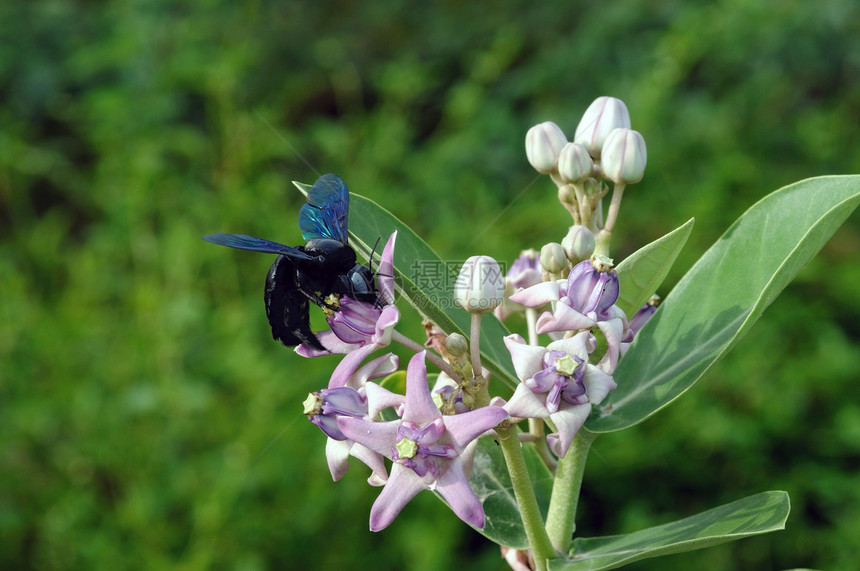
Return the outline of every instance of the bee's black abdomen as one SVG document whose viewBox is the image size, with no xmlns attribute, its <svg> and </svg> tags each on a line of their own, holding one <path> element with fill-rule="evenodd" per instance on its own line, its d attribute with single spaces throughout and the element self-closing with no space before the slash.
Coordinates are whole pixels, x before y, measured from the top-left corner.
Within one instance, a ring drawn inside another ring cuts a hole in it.
<svg viewBox="0 0 860 571">
<path fill-rule="evenodd" d="M 295 346 L 303 343 L 319 350 L 326 350 L 310 329 L 309 316 L 309 299 L 300 289 L 296 267 L 287 256 L 281 255 L 274 262 L 267 275 L 264 296 L 267 316 L 272 332 L 273 339 L 281 341 L 285 346 Z"/>
</svg>

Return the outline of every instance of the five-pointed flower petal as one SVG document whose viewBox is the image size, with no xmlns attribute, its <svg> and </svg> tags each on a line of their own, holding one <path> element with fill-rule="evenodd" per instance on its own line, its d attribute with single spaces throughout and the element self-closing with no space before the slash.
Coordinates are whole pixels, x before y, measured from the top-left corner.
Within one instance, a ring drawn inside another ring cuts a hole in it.
<svg viewBox="0 0 860 571">
<path fill-rule="evenodd" d="M 388 422 L 378 422 L 352 417 L 339 417 L 338 426 L 345 436 L 394 461 L 389 478 L 371 510 L 370 529 L 376 532 L 388 526 L 409 500 L 423 489 L 436 489 L 459 518 L 480 529 L 484 524 L 483 507 L 469 486 L 463 468 L 460 456 L 471 441 L 492 428 L 507 417 L 508 413 L 500 407 L 492 406 L 453 416 L 443 416 L 432 399 L 426 377 L 425 352 L 420 352 L 411 359 L 407 369 L 406 399 L 402 419 Z"/>
<path fill-rule="evenodd" d="M 398 410 L 405 400 L 403 396 L 391 392 L 368 380 L 391 374 L 398 369 L 398 357 L 390 353 L 360 365 L 365 357 L 363 348 L 344 357 L 332 376 L 328 388 L 309 395 L 305 403 L 305 413 L 312 422 L 322 429 L 328 437 L 326 452 L 328 464 L 333 480 L 338 481 L 348 470 L 348 456 L 352 455 L 368 465 L 373 472 L 368 481 L 373 485 L 382 485 L 387 478 L 382 456 L 348 439 L 337 426 L 337 417 L 345 415 L 372 419 L 383 409 L 392 407 Z"/>
<path fill-rule="evenodd" d="M 616 272 L 596 267 L 607 263 L 605 259 L 595 256 L 576 265 L 570 272 L 567 279 L 541 283 L 519 291 L 510 296 L 511 301 L 530 307 L 538 307 L 555 301 L 554 312 L 544 312 L 536 321 L 536 332 L 543 333 L 578 331 L 590 329 L 596 326 L 602 331 L 609 345 L 603 367 L 609 374 L 615 370 L 620 353 L 620 345 L 627 327 L 626 315 L 615 305 L 620 289 Z"/>
<path fill-rule="evenodd" d="M 503 339 L 511 354 L 516 372 L 521 381 L 512 397 L 504 407 L 513 417 L 528 418 L 551 418 L 558 432 L 549 439 L 553 452 L 560 457 L 565 455 L 575 435 L 590 414 L 592 404 L 599 404 L 616 385 L 612 377 L 597 366 L 588 364 L 589 351 L 594 350 L 595 339 L 590 332 L 584 331 L 572 337 L 552 342 L 546 348 L 527 344 L 520 335 L 512 334 Z"/>
</svg>

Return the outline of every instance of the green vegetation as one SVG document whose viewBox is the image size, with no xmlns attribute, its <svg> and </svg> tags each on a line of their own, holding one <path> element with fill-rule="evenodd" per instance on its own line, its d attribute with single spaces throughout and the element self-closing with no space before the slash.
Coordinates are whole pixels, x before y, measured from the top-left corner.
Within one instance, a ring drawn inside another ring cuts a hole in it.
<svg viewBox="0 0 860 571">
<path fill-rule="evenodd" d="M 856 43 L 860 6 L 851 0 L 692 3 L 664 2 L 463 4 L 142 0 L 107 3 L 13 0 L 0 6 L 0 463 L 0 567 L 26 569 L 278 569 L 399 569 L 501 569 L 498 550 L 427 494 L 418 496 L 384 533 L 368 532 L 368 513 L 377 491 L 365 485 L 366 469 L 357 463 L 340 483 L 330 482 L 320 432 L 302 417 L 300 401 L 324 384 L 337 358 L 303 359 L 271 340 L 262 302 L 263 282 L 271 257 L 213 247 L 199 238 L 209 232 L 244 232 L 292 244 L 301 243 L 296 214 L 304 199 L 289 182 L 332 172 L 409 223 L 444 259 L 459 260 L 480 252 L 511 262 L 522 248 L 562 238 L 570 221 L 547 181 L 537 182 L 524 156 L 524 132 L 538 121 L 553 120 L 571 135 L 585 107 L 599 94 L 620 97 L 649 147 L 645 178 L 626 193 L 613 247 L 616 260 L 695 217 L 696 227 L 667 281 L 674 283 L 737 216 L 770 191 L 805 177 L 859 172 L 860 54 Z M 793 505 L 786 531 L 631 566 L 636 569 L 852 568 L 860 558 L 860 350 L 860 265 L 860 222 L 855 214 L 726 359 L 679 402 L 633 429 L 600 437 L 587 467 L 576 530 L 588 536 L 627 532 L 681 518 L 768 489 L 788 490 Z M 420 335 L 420 319 L 404 307 L 406 333 Z"/>
</svg>

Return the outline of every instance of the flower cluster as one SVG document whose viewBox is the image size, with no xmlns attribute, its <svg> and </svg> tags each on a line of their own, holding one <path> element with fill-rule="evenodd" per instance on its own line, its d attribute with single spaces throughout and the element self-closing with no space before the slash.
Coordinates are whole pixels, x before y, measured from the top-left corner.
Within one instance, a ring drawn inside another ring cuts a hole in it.
<svg viewBox="0 0 860 571">
<path fill-rule="evenodd" d="M 296 349 L 301 356 L 344 355 L 325 388 L 309 395 L 303 412 L 327 436 L 326 452 L 332 477 L 337 481 L 347 471 L 349 455 L 370 467 L 369 484 L 383 487 L 371 510 L 370 529 L 383 530 L 420 490 L 438 491 L 458 517 L 478 529 L 486 522 L 483 507 L 468 481 L 476 439 L 493 433 L 501 442 L 518 435 L 517 422 L 531 418 L 529 440 L 542 443 L 544 423 L 550 427 L 543 447 L 562 460 L 592 411 L 616 386 L 614 371 L 634 337 L 657 308 L 654 300 L 629 319 L 617 303 L 621 289 L 608 249 L 624 186 L 641 180 L 646 161 L 644 141 L 638 132 L 631 130 L 628 110 L 620 100 L 602 96 L 587 109 L 570 142 L 556 124 L 547 121 L 527 131 L 526 150 L 529 162 L 558 186 L 560 200 L 574 221 L 561 240 L 522 252 L 504 277 L 497 262 L 488 256 L 473 256 L 466 261 L 451 293 L 455 304 L 472 314 L 470 338 L 427 321 L 427 340 L 422 345 L 396 332 L 400 316 L 393 294 L 395 233 L 384 247 L 378 272 L 378 300 L 374 303 L 341 296 L 327 318 L 329 329 L 315 334 L 327 352 L 303 344 Z M 515 332 L 495 341 L 507 347 L 519 382 L 508 399 L 489 396 L 489 374 L 480 362 L 481 320 L 491 312 L 501 321 L 520 314 L 526 317 L 528 340 Z M 373 380 L 395 373 L 400 363 L 392 352 L 369 360 L 370 354 L 396 342 L 415 352 L 407 365 L 405 395 L 395 394 Z M 440 369 L 432 392 L 428 383 L 427 362 Z M 612 183 L 612 201 L 604 218 L 602 200 Z"/>
<path fill-rule="evenodd" d="M 551 122 L 545 122 L 531 128 L 526 135 L 526 151 L 529 162 L 540 173 L 549 174 L 558 187 L 560 201 L 571 214 L 576 224 L 585 226 L 595 233 L 604 227 L 611 233 L 617 214 L 617 204 L 614 196 L 604 223 L 601 200 L 609 190 L 600 180 L 614 183 L 616 195 L 620 203 L 620 193 L 625 185 L 640 182 L 647 162 L 647 150 L 642 135 L 631 128 L 629 112 L 622 101 L 613 97 L 603 96 L 595 100 L 586 111 L 575 131 L 573 141 L 569 141 L 559 126 Z M 598 240 L 598 253 L 607 255 L 608 243 L 604 249 Z"/>
<path fill-rule="evenodd" d="M 371 353 L 390 344 L 400 314 L 393 304 L 393 257 L 396 234 L 393 234 L 384 248 L 379 268 L 379 303 L 373 303 L 340 297 L 338 310 L 326 319 L 331 329 L 314 334 L 329 351 L 321 351 L 303 343 L 296 350 L 301 356 L 312 357 L 333 353 L 345 354 L 331 377 L 327 388 L 311 393 L 304 403 L 304 414 L 327 435 L 326 453 L 332 478 L 338 481 L 348 469 L 348 457 L 353 456 L 371 468 L 370 485 L 385 486 L 371 510 L 370 527 L 375 532 L 390 525 L 398 513 L 420 490 L 436 490 L 461 519 L 478 528 L 484 525 L 484 508 L 468 484 L 467 471 L 471 464 L 472 442 L 508 417 L 508 413 L 499 406 L 488 406 L 473 410 L 466 406 L 454 387 L 441 383 L 436 394 L 440 401 L 450 401 L 457 414 L 443 415 L 429 388 L 425 361 L 426 351 L 415 353 L 407 367 L 405 396 L 393 393 L 371 380 L 394 373 L 398 367 L 398 358 L 392 352 L 364 363 Z M 501 272 L 493 259 L 474 260 L 468 266 L 476 275 L 465 278 L 462 299 L 464 308 L 474 302 L 476 311 L 490 311 L 502 299 L 502 290 L 492 293 L 495 303 L 480 296 L 487 291 L 488 276 L 501 283 Z M 381 421 L 381 412 L 391 410 L 397 420 Z M 391 461 L 391 472 L 386 469 L 384 459 Z"/>
<path fill-rule="evenodd" d="M 529 318 L 529 344 L 517 333 L 504 338 L 521 382 L 504 407 L 514 418 L 546 419 L 555 430 L 546 437 L 549 447 L 556 456 L 563 457 L 591 412 L 616 386 L 612 375 L 621 357 L 653 310 L 643 308 L 631 322 L 616 304 L 621 289 L 612 261 L 608 256 L 609 244 L 624 186 L 641 180 L 646 162 L 645 144 L 641 134 L 632 130 L 629 113 L 623 102 L 611 97 L 600 97 L 589 106 L 576 129 L 573 141 L 568 141 L 561 128 L 549 121 L 530 128 L 526 137 L 526 152 L 529 161 L 537 171 L 549 175 L 559 188 L 559 200 L 572 215 L 573 223 L 560 243 L 548 243 L 541 248 L 539 272 L 541 278 L 507 290 L 503 310 L 496 313 L 501 320 L 515 312 L 514 305 L 521 305 Z M 612 200 L 604 223 L 602 200 L 609 190 L 605 183 L 614 183 Z M 512 267 L 511 282 L 520 279 L 524 262 L 522 257 Z M 596 331 L 606 340 L 601 355 L 594 355 L 599 345 Z M 540 334 L 548 334 L 551 341 L 545 346 L 536 343 Z"/>
</svg>

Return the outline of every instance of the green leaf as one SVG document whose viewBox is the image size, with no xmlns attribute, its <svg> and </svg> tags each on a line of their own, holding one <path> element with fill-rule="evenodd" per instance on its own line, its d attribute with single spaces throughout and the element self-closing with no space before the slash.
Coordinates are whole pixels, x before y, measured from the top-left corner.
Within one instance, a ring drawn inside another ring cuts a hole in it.
<svg viewBox="0 0 860 571">
<path fill-rule="evenodd" d="M 643 247 L 623 260 L 616 268 L 620 286 L 620 293 L 617 304 L 624 312 L 631 319 L 662 283 L 691 233 L 695 219 L 690 219 L 684 225 Z"/>
<path fill-rule="evenodd" d="M 626 428 L 640 422 L 688 390 L 707 370 L 733 347 L 791 280 L 822 247 L 860 202 L 860 176 L 835 176 L 805 180 L 783 188 L 767 196 L 743 214 L 702 257 L 672 291 L 629 349 L 614 374 L 618 387 L 588 421 L 587 429 L 597 432 L 609 432 Z"/>
<path fill-rule="evenodd" d="M 528 549 L 529 545 L 528 541 L 501 448 L 493 439 L 484 438 L 479 441 L 474 460 L 474 465 L 469 484 L 483 505 L 485 513 L 485 525 L 483 530 L 477 530 L 489 539 L 499 544 L 519 549 Z M 524 445 L 523 450 L 530 477 L 541 512 L 545 520 L 552 489 L 553 477 L 531 445 Z"/>
<path fill-rule="evenodd" d="M 419 237 L 405 224 L 374 201 L 350 192 L 349 225 L 350 245 L 359 253 L 368 259 L 376 246 L 376 256 L 393 231 L 398 231 L 394 258 L 395 280 L 397 289 L 409 303 L 423 315 L 435 323 L 447 333 L 458 332 L 469 338 L 471 318 L 469 313 L 454 305 L 452 293 L 462 260 L 444 261 Z M 502 338 L 510 333 L 492 314 L 482 316 L 481 352 L 483 364 L 512 389 L 516 386 L 516 378 L 510 355 Z M 295 186 L 306 195 L 309 185 L 294 182 Z"/>
<path fill-rule="evenodd" d="M 700 549 L 760 534 L 784 529 L 790 509 L 789 495 L 783 491 L 769 491 L 748 497 L 681 520 L 628 534 L 593 538 L 575 539 L 568 558 L 551 560 L 548 567 L 551 571 L 573 571 L 611 569 L 639 560 Z"/>
</svg>

